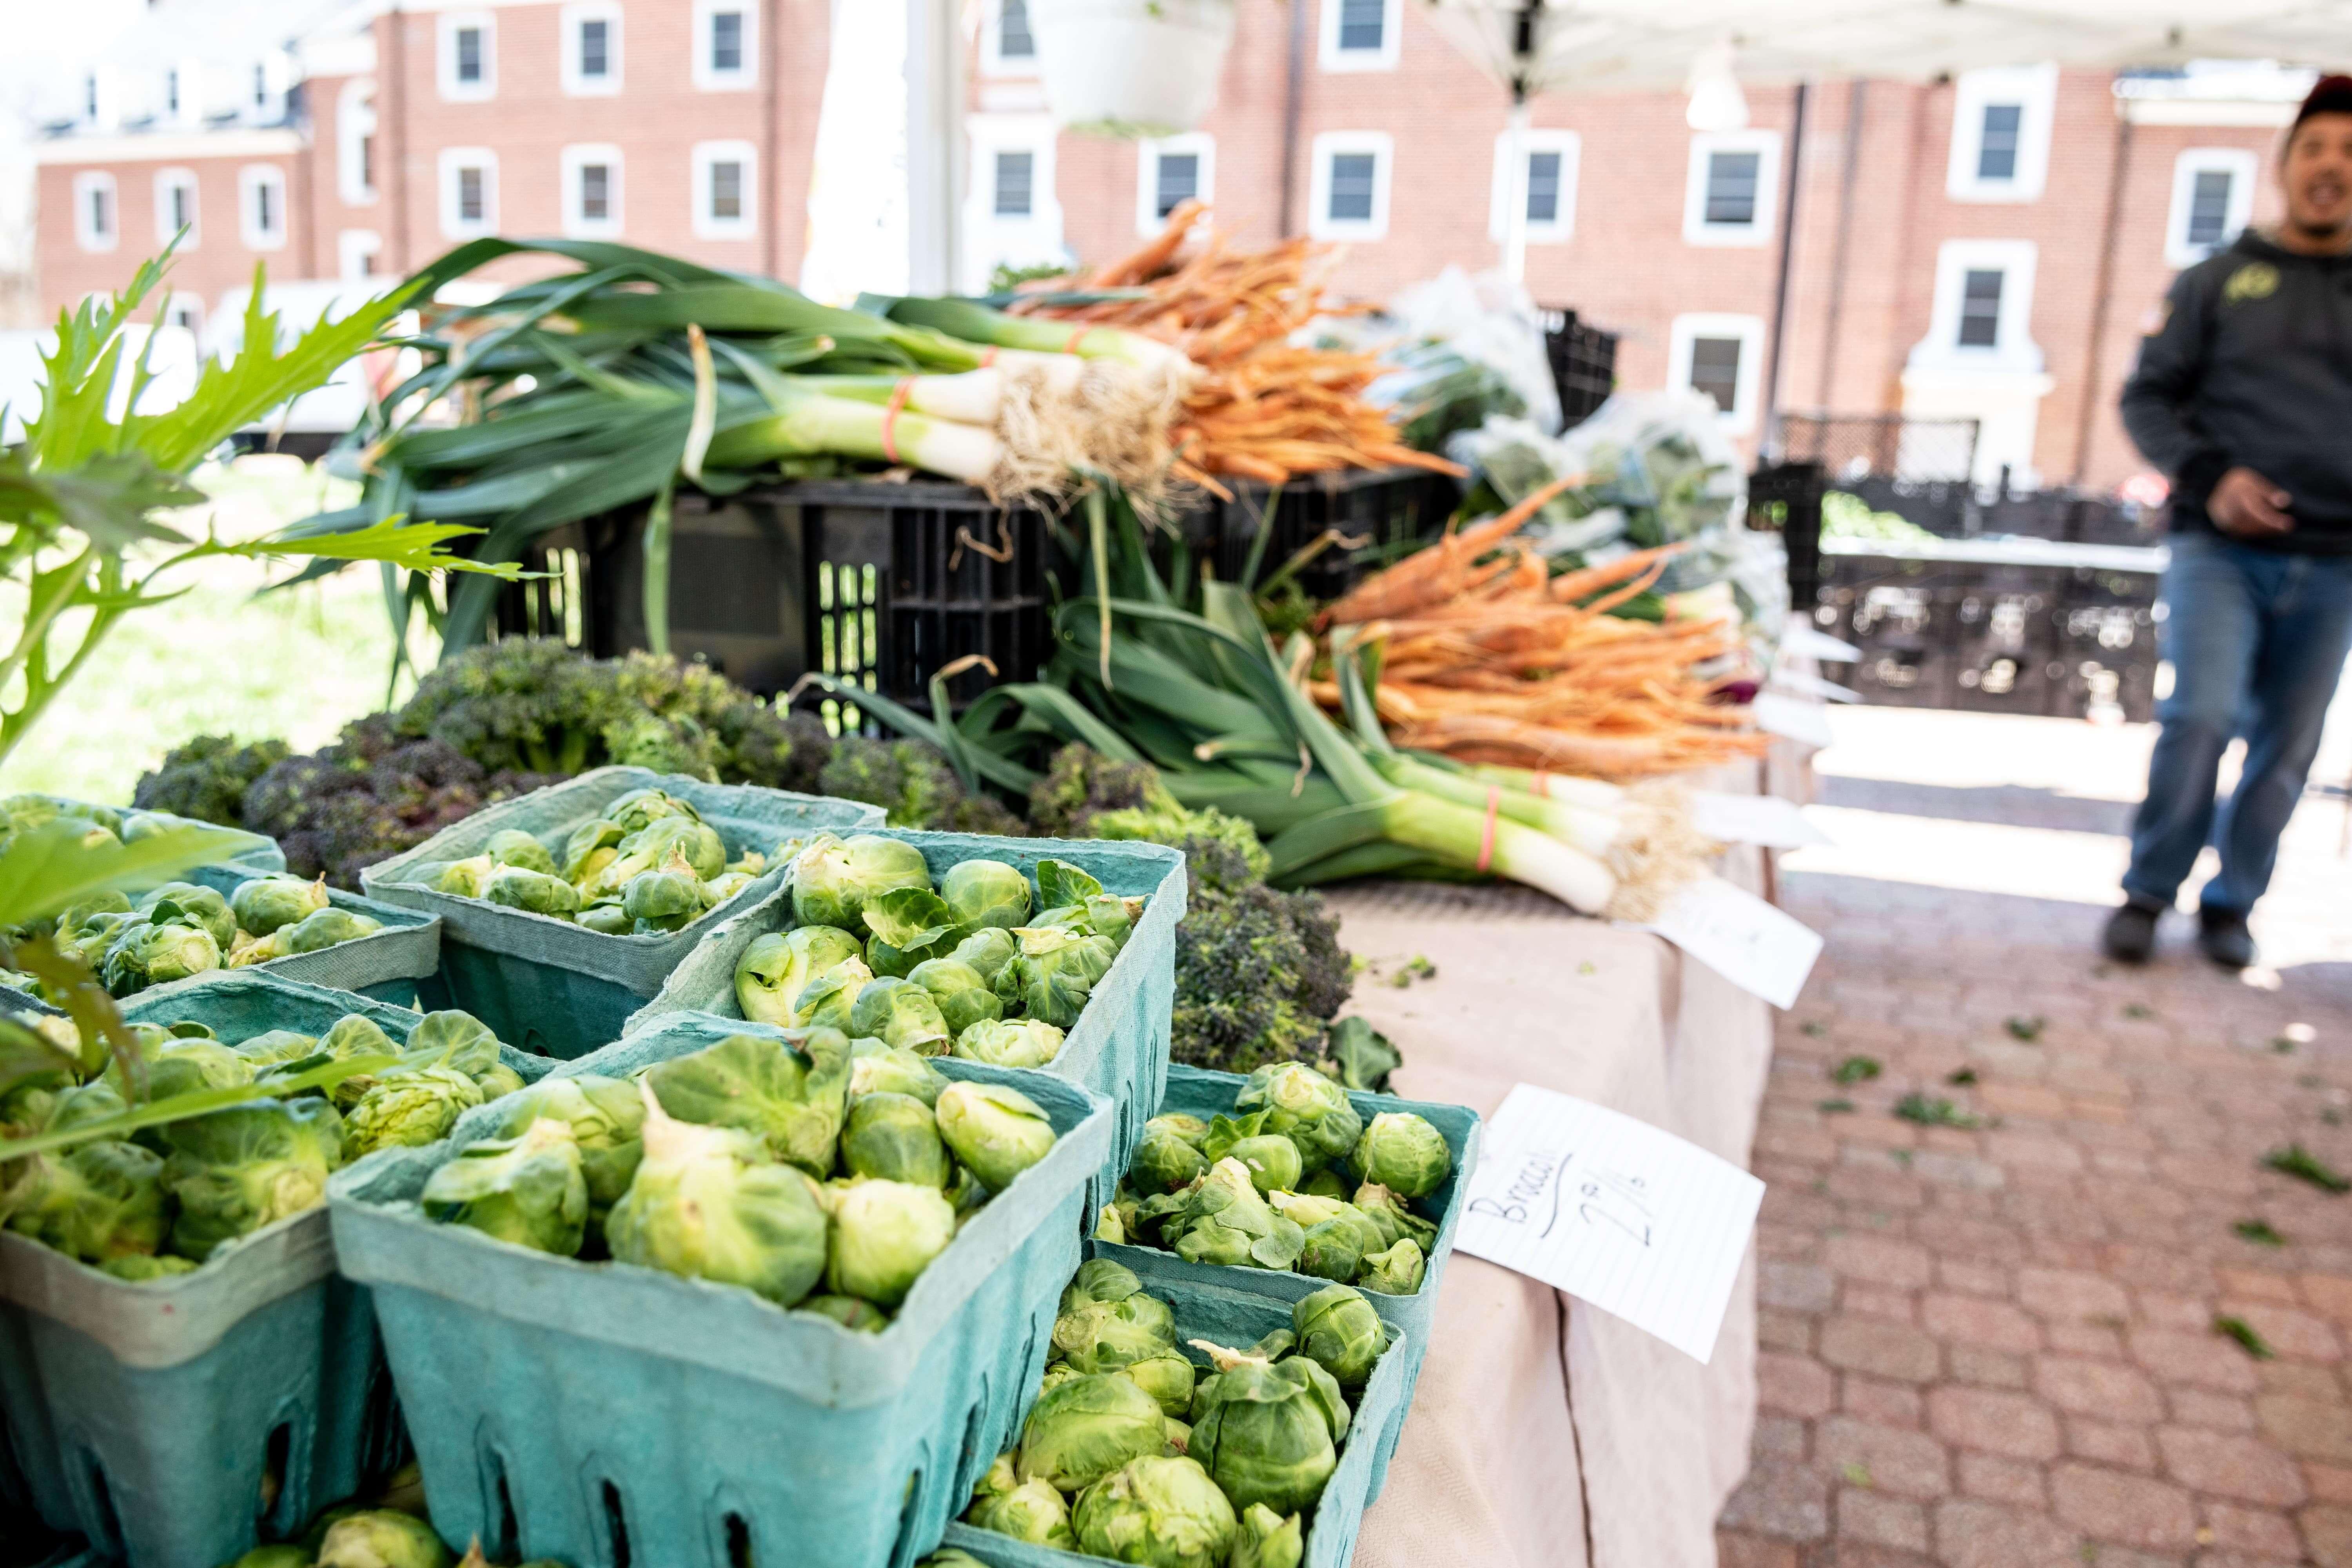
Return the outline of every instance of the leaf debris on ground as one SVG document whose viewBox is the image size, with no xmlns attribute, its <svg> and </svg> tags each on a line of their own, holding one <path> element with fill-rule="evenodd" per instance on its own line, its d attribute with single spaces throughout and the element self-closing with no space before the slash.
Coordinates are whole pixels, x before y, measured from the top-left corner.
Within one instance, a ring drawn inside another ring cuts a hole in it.
<svg viewBox="0 0 2352 1568">
<path fill-rule="evenodd" d="M 2331 1194 L 2341 1194 L 2352 1190 L 2352 1181 L 2313 1154 L 2297 1142 L 2265 1154 L 2261 1163 L 2268 1169 L 2300 1180 Z"/>
<path fill-rule="evenodd" d="M 2221 1314 L 2213 1320 L 2213 1331 L 2236 1342 L 2255 1360 L 2273 1360 L 2275 1353 L 2258 1331 L 2242 1319 Z"/>
</svg>

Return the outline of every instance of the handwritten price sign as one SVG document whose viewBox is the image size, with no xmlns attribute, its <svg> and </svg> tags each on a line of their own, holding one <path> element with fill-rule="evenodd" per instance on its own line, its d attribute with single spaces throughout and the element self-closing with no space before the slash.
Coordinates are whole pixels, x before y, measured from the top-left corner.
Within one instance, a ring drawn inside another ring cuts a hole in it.
<svg viewBox="0 0 2352 1568">
<path fill-rule="evenodd" d="M 1642 1328 L 1703 1363 L 1709 1360 L 1756 1218 L 1765 1185 L 1747 1172 L 1635 1119 L 1573 1097 L 1520 1083 L 1487 1124 L 1455 1246 L 1462 1250 L 1549 1284 Z"/>
</svg>

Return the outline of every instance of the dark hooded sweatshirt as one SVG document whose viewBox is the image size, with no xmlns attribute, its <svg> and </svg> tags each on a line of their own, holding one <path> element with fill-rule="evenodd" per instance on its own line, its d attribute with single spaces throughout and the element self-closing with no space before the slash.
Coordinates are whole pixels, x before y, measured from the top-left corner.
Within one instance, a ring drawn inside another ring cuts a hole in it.
<svg viewBox="0 0 2352 1568">
<path fill-rule="evenodd" d="M 2236 465 L 2250 468 L 2291 494 L 2295 528 L 2287 535 L 2239 541 L 2266 548 L 2316 554 L 2352 555 L 2352 255 L 2313 257 L 2290 252 L 2249 232 L 2227 249 L 2180 273 L 2169 292 L 2159 326 L 2146 339 L 2120 401 L 2124 422 L 2140 451 L 2174 480 L 2170 526 L 2177 531 L 2214 531 L 2204 503 L 2223 473 Z"/>
</svg>

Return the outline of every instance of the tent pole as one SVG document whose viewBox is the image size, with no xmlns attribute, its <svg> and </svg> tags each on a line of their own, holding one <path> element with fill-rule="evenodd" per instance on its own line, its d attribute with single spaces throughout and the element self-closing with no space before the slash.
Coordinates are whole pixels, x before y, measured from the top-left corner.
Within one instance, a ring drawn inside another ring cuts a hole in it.
<svg viewBox="0 0 2352 1568">
<path fill-rule="evenodd" d="M 963 114 L 966 89 L 959 6 L 954 0 L 907 0 L 907 60 L 908 290 L 918 294 L 955 291 L 963 282 L 960 239 L 960 186 L 964 157 Z"/>
<path fill-rule="evenodd" d="M 1759 457 L 1767 461 L 1777 460 L 1781 446 L 1777 428 L 1780 395 L 1781 370 L 1792 280 L 1792 260 L 1807 120 L 1808 85 L 1801 80 L 1794 89 L 1791 131 L 1788 145 L 1777 279 L 1764 378 L 1763 405 L 1759 428 Z"/>
<path fill-rule="evenodd" d="M 1530 110 L 1523 91 L 1515 90 L 1508 120 L 1506 153 L 1505 194 L 1506 197 L 1504 268 L 1507 280 L 1514 284 L 1525 283 L 1528 238 L 1528 155 L 1527 143 Z"/>
</svg>

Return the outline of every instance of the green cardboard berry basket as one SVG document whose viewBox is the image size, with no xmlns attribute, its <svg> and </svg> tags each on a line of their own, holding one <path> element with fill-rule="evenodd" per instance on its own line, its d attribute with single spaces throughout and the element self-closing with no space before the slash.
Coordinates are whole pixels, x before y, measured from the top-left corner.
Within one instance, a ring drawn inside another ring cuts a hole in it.
<svg viewBox="0 0 2352 1568">
<path fill-rule="evenodd" d="M 396 1464 L 402 1439 L 366 1290 L 337 1276 L 327 1207 L 323 1204 L 244 1237 L 194 1271 L 152 1282 L 122 1281 L 23 1237 L 0 1232 L 0 1417 L 37 1516 L 51 1530 L 82 1535 L 100 1557 L 127 1559 L 131 1568 L 218 1568 L 262 1540 L 297 1533 L 314 1512 Z M 320 1035 L 348 1013 L 368 1016 L 398 1040 L 419 1021 L 415 1012 L 246 969 L 210 975 L 130 998 L 121 1010 L 132 1022 L 203 1022 L 231 1044 L 278 1027 Z M 530 1081 L 553 1064 L 502 1046 L 501 1059 Z M 273 1505 L 262 1509 L 266 1474 L 276 1489 Z"/>
<path fill-rule="evenodd" d="M 1415 1205 L 1421 1214 L 1441 1215 L 1420 1290 L 1408 1297 L 1365 1290 L 1382 1319 L 1405 1335 L 1404 1394 L 1378 1446 L 1370 1491 L 1376 1498 L 1382 1487 L 1423 1357 L 1434 1333 L 1440 1287 L 1460 1221 L 1469 1172 L 1477 1160 L 1481 1122 L 1476 1113 L 1462 1106 L 1410 1100 L 1389 1095 L 1349 1091 L 1350 1101 L 1367 1123 L 1381 1111 L 1410 1111 L 1423 1116 L 1444 1137 L 1454 1162 L 1446 1182 Z M 1088 1255 L 1113 1258 L 1133 1270 L 1154 1293 L 1181 1283 L 1214 1284 L 1291 1303 L 1325 1286 L 1325 1280 L 1293 1271 L 1191 1263 L 1171 1251 L 1088 1239 Z M 1169 1069 L 1167 1092 L 1155 1114 L 1183 1112 L 1206 1120 L 1232 1110 L 1235 1096 L 1248 1080 L 1243 1077 L 1176 1065 Z"/>
<path fill-rule="evenodd" d="M 362 889 L 371 898 L 442 917 L 440 974 L 426 1001 L 473 1012 L 507 1042 L 541 1054 L 570 1060 L 606 1045 L 716 924 L 762 899 L 782 880 L 782 868 L 774 864 L 751 886 L 677 932 L 637 936 L 604 935 L 563 920 L 435 891 L 428 884 L 445 863 L 478 854 L 493 835 L 510 828 L 529 831 L 560 857 L 570 832 L 628 792 L 655 786 L 688 802 L 720 836 L 731 860 L 750 849 L 770 854 L 781 839 L 827 830 L 848 834 L 881 825 L 881 809 L 865 804 L 741 785 L 719 785 L 638 768 L 605 767 L 474 814 L 409 850 L 362 869 Z"/>
<path fill-rule="evenodd" d="M 611 1261 L 587 1262 L 500 1243 L 465 1226 L 426 1221 L 417 1201 L 427 1178 L 488 1123 L 470 1111 L 443 1144 L 378 1152 L 332 1178 L 329 1202 L 341 1268 L 371 1289 L 437 1531 L 456 1552 L 478 1536 L 493 1561 L 551 1558 L 579 1565 L 735 1568 L 746 1563 L 818 1568 L 904 1568 L 930 1547 L 1009 1435 L 1043 1372 L 1060 1292 L 1080 1259 L 1079 1226 L 1087 1184 L 1108 1153 L 1112 1107 L 1100 1096 L 1046 1075 L 942 1058 L 948 1077 L 1015 1086 L 1045 1110 L 1060 1135 L 1056 1147 L 971 1218 L 881 1333 L 855 1332 L 816 1313 L 784 1311 L 746 1289 Z M 624 1076 L 743 1032 L 782 1037 L 766 1026 L 680 1013 L 555 1071 Z"/>
<path fill-rule="evenodd" d="M 1337 1465 L 1307 1525 L 1303 1568 L 1344 1568 L 1349 1561 L 1365 1510 L 1376 1494 L 1380 1438 L 1400 1426 L 1410 1395 L 1408 1363 L 1418 1357 L 1419 1346 L 1400 1330 L 1362 1389 L 1350 1395 L 1351 1421 Z M 1263 1295 L 1192 1280 L 1145 1280 L 1146 1289 L 1173 1308 L 1179 1342 L 1197 1363 L 1205 1365 L 1205 1357 L 1190 1347 L 1195 1338 L 1245 1351 L 1273 1330 L 1291 1327 L 1291 1307 Z M 948 1527 L 943 1544 L 964 1551 L 992 1568 L 1083 1568 L 1104 1560 L 1030 1543 L 956 1521 Z M 1023 1419 L 1034 1397 L 1034 1386 L 1024 1402 Z"/>
<path fill-rule="evenodd" d="M 1118 1109 L 1108 1175 L 1089 1196 L 1090 1205 L 1104 1201 L 1130 1157 L 1149 1106 L 1158 1104 L 1167 1080 L 1174 984 L 1175 928 L 1184 913 L 1188 886 L 1182 853 L 1162 846 L 1128 841 L 1011 838 L 883 828 L 875 830 L 919 847 L 935 883 L 954 865 L 975 858 L 1003 859 L 1034 880 L 1038 861 L 1053 858 L 1093 875 L 1110 894 L 1146 897 L 1146 907 L 1111 970 L 1097 985 L 1055 1061 L 1042 1070 L 1107 1095 Z M 735 965 L 753 940 L 796 925 L 788 878 L 750 908 L 711 930 L 647 1005 L 628 1021 L 632 1033 L 683 1010 L 737 1019 L 743 1016 L 734 986 Z"/>
</svg>

